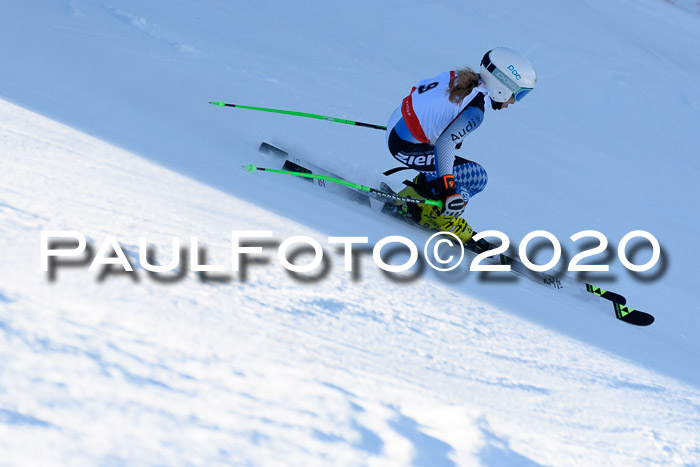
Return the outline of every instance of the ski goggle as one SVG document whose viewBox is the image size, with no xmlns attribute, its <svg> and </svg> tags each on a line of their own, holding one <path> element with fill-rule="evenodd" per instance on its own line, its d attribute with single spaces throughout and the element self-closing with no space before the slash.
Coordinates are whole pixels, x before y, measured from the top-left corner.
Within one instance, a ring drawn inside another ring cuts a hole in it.
<svg viewBox="0 0 700 467">
<path fill-rule="evenodd" d="M 534 89 L 532 88 L 520 88 L 518 91 L 514 92 L 513 96 L 516 102 L 520 101 L 522 99 L 529 93 Z"/>
</svg>

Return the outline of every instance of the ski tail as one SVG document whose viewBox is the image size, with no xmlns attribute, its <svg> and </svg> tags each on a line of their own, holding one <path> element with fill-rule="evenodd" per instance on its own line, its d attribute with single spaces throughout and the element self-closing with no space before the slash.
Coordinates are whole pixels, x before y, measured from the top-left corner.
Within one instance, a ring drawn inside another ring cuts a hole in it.
<svg viewBox="0 0 700 467">
<path fill-rule="evenodd" d="M 344 178 L 334 173 L 291 155 L 286 151 L 266 142 L 262 142 L 259 148 L 259 152 L 271 155 L 283 161 L 282 169 L 290 171 L 311 174 L 321 175 L 338 179 L 344 180 Z M 340 185 L 329 183 L 322 179 L 302 178 L 322 189 L 329 191 L 363 205 L 370 206 L 370 199 L 368 195 L 359 191 Z"/>
</svg>

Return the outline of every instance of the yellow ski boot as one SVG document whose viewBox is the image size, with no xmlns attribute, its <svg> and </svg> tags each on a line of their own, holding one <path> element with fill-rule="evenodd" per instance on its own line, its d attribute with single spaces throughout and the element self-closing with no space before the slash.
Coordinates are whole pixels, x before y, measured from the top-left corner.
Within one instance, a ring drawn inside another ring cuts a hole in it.
<svg viewBox="0 0 700 467">
<path fill-rule="evenodd" d="M 439 208 L 433 205 L 423 205 L 420 218 L 419 224 L 424 227 L 438 231 L 447 231 L 454 234 L 464 243 L 468 242 L 473 237 L 473 231 L 471 227 L 464 218 L 460 217 L 446 216 L 442 216 Z"/>
<path fill-rule="evenodd" d="M 466 220 L 461 217 L 451 216 L 443 216 L 440 209 L 434 205 L 420 204 L 408 204 L 398 201 L 396 205 L 401 204 L 399 208 L 402 214 L 422 226 L 434 231 L 448 231 L 455 234 L 461 241 L 465 243 L 471 239 L 473 235 L 473 230 Z M 406 187 L 397 194 L 403 196 L 420 199 L 434 199 L 431 187 L 424 174 L 420 173 L 414 179 L 412 183 L 407 183 Z"/>
</svg>

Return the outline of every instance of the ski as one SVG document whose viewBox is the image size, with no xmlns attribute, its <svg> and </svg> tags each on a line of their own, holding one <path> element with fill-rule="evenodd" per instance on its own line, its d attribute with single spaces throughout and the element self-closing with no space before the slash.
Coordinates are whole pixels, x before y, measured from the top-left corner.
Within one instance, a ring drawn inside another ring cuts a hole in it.
<svg viewBox="0 0 700 467">
<path fill-rule="evenodd" d="M 484 263 L 509 265 L 513 274 L 539 284 L 557 293 L 567 295 L 577 300 L 586 302 L 603 312 L 627 323 L 638 326 L 648 326 L 654 322 L 654 318 L 651 314 L 626 306 L 627 300 L 620 294 L 609 291 L 577 279 L 559 271 L 550 271 L 542 272 L 532 271 L 516 258 L 501 254 L 484 257 Z M 282 162 L 283 169 L 307 174 L 319 174 L 341 179 L 341 177 L 301 158 L 291 155 L 286 151 L 269 143 L 263 142 L 260 146 L 260 152 L 272 155 Z M 371 198 L 366 194 L 341 185 L 326 183 L 322 180 L 314 179 L 305 179 L 312 181 L 320 188 L 352 200 L 369 207 L 376 207 L 380 209 L 386 205 L 380 202 L 381 206 L 373 205 Z M 471 241 L 464 244 L 467 250 L 478 255 L 490 250 L 491 246 L 487 241 L 483 240 L 478 242 Z M 393 215 L 382 209 L 382 212 L 413 227 L 426 231 L 426 229 L 404 216 Z M 380 188 L 383 192 L 395 194 L 394 190 L 385 183 L 381 183 Z"/>
<path fill-rule="evenodd" d="M 292 171 L 304 173 L 312 173 L 342 179 L 344 178 L 340 176 L 290 154 L 286 151 L 269 143 L 263 142 L 259 148 L 260 153 L 270 154 L 283 161 L 282 169 Z M 312 183 L 321 188 L 347 198 L 362 205 L 370 206 L 370 198 L 365 194 L 342 185 L 327 183 L 322 179 L 316 179 L 304 178 L 310 183 Z"/>
</svg>

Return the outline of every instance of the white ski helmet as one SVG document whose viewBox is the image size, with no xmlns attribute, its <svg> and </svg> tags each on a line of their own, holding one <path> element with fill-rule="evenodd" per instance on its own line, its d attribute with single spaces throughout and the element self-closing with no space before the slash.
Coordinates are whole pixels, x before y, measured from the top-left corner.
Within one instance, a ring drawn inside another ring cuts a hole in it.
<svg viewBox="0 0 700 467">
<path fill-rule="evenodd" d="M 503 47 L 498 47 L 487 52 L 481 60 L 480 69 L 480 76 L 489 91 L 489 95 L 494 102 L 505 103 L 514 95 L 516 101 L 520 100 L 534 88 L 536 83 L 536 71 L 529 60 L 514 50 Z"/>
</svg>

